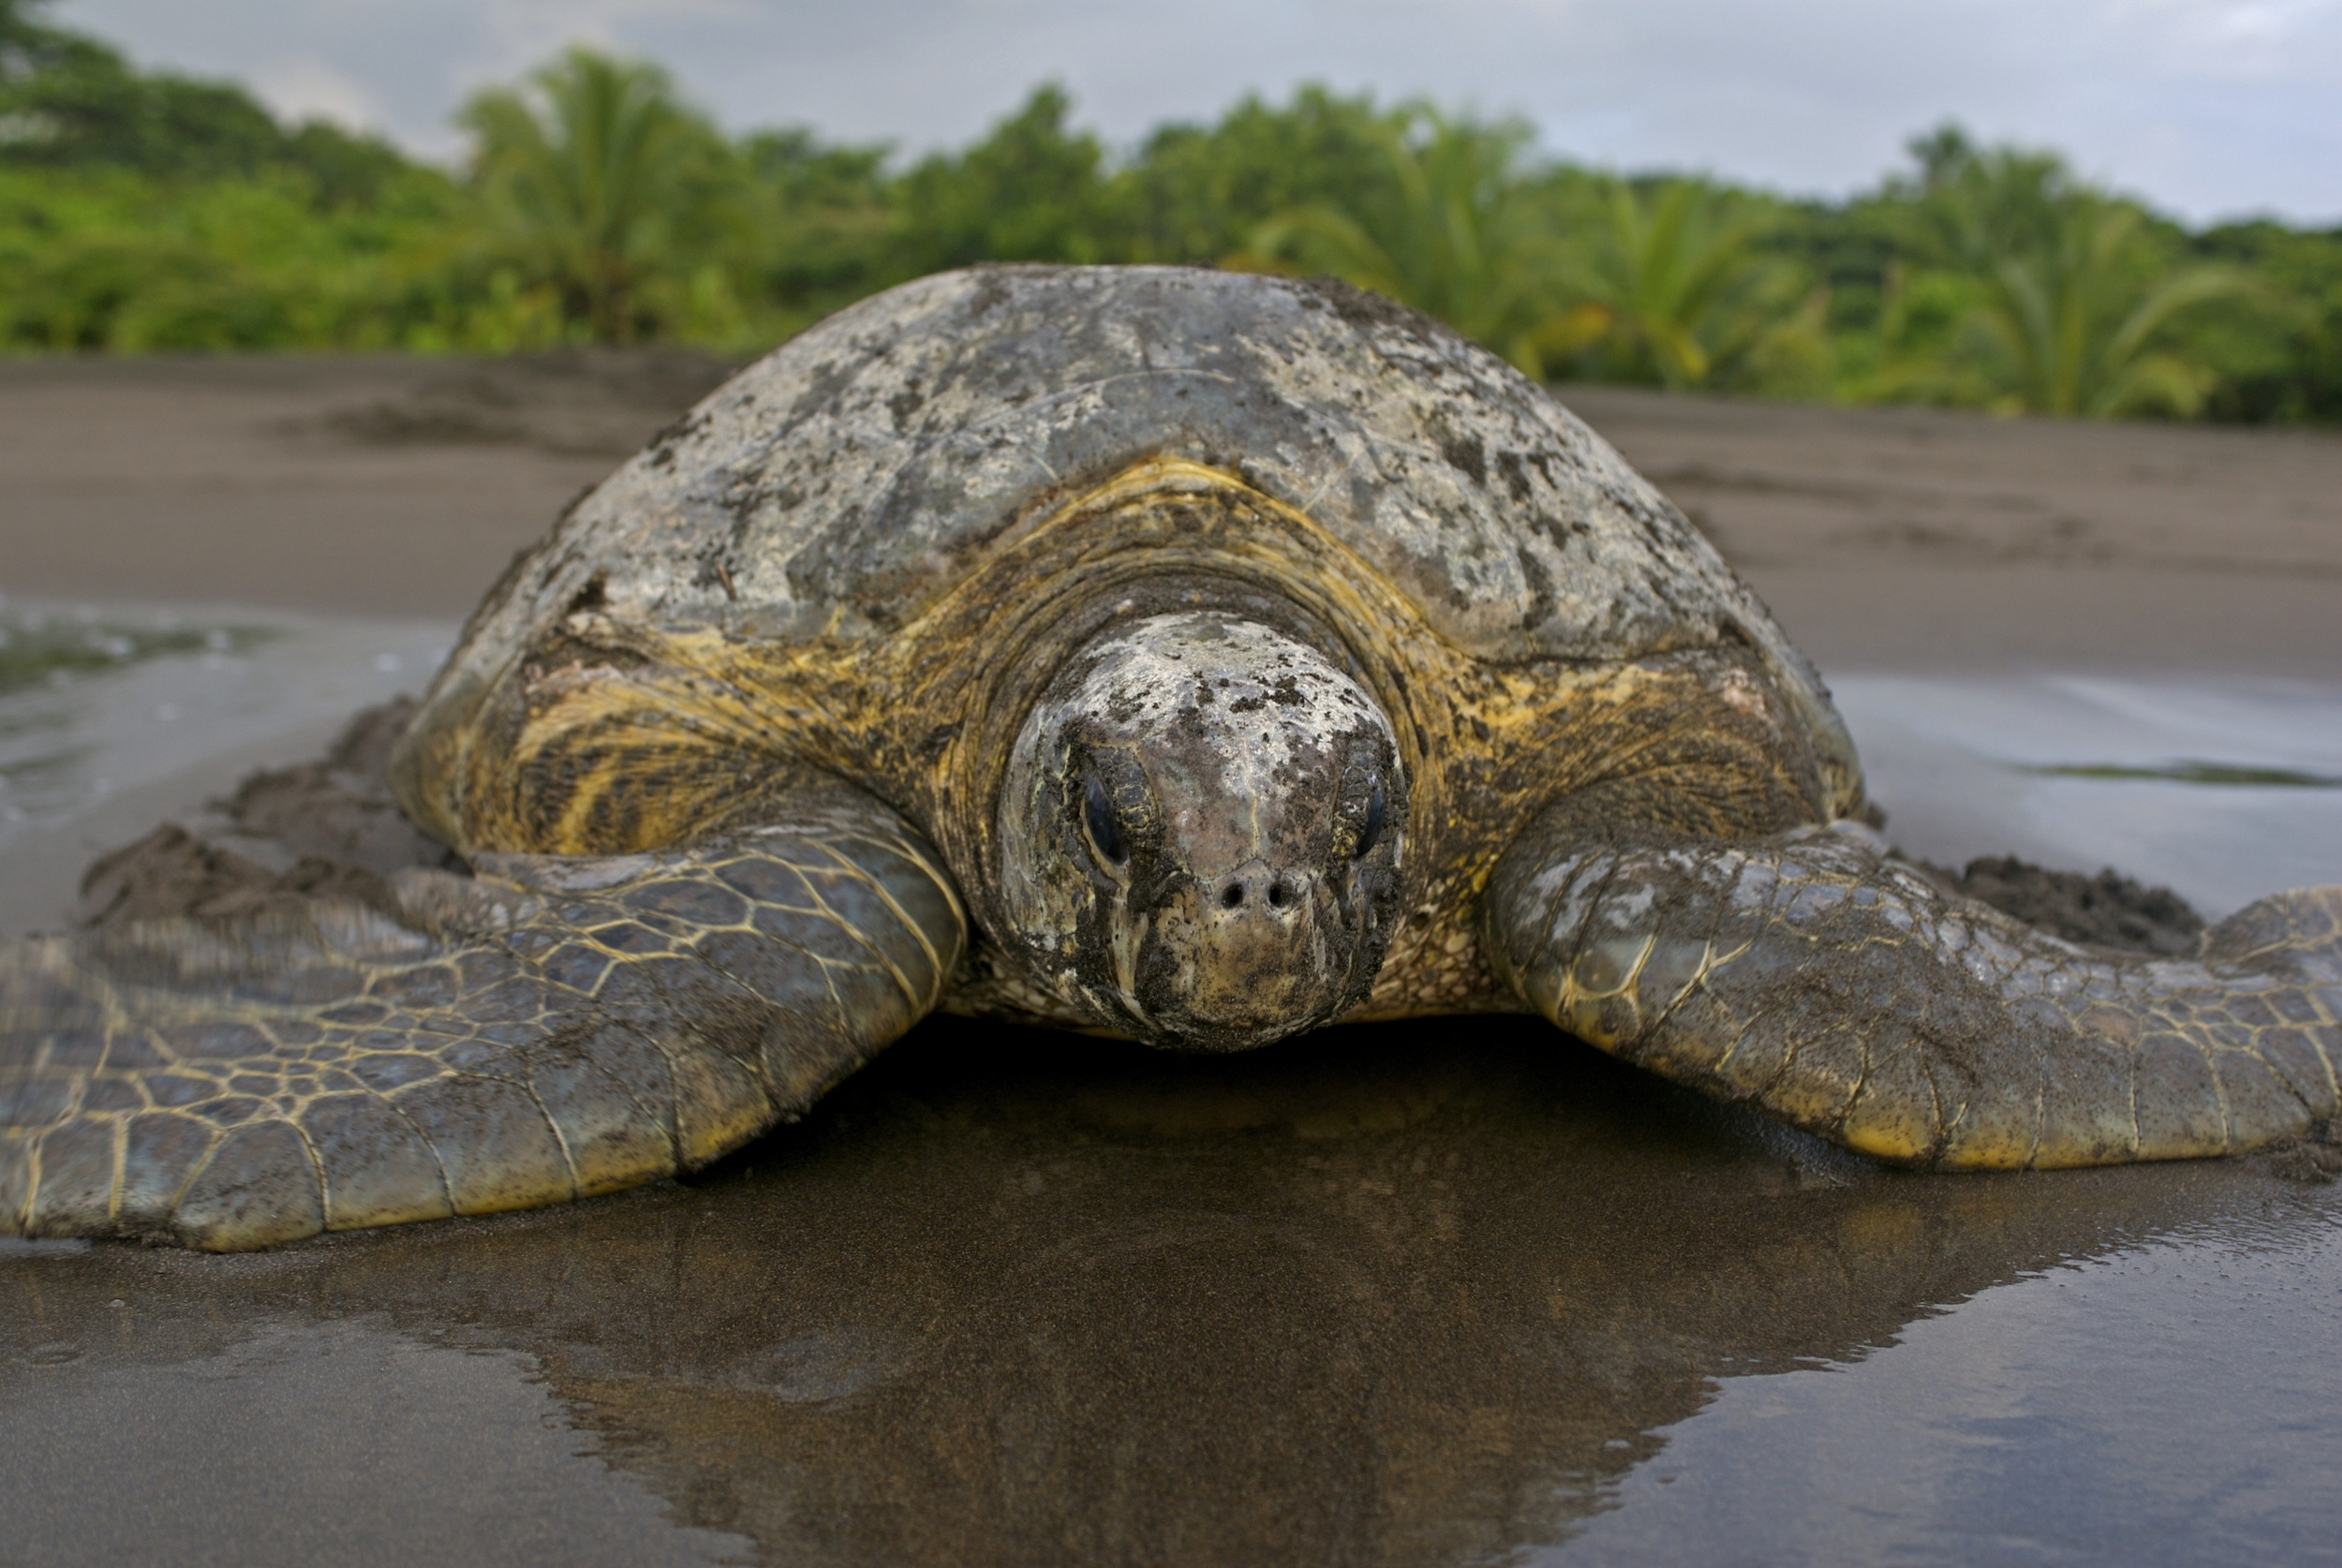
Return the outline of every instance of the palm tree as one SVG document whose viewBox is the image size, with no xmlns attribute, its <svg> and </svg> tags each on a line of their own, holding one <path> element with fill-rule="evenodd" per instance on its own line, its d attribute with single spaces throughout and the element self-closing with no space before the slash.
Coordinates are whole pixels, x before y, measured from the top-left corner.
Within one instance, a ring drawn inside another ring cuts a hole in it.
<svg viewBox="0 0 2342 1568">
<path fill-rule="evenodd" d="M 1640 189 L 1623 180 L 1606 180 L 1598 218 L 1582 232 L 1565 276 L 1581 310 L 1600 313 L 1595 355 L 1608 378 L 1652 380 L 1675 388 L 1707 385 L 1724 374 L 1821 344 L 1820 295 L 1807 291 L 1793 265 L 1757 250 L 1758 214 L 1702 182 L 1678 178 Z"/>
<path fill-rule="evenodd" d="M 2226 269 L 2211 266 L 2169 268 L 2151 252 L 2137 208 L 2090 192 L 2076 192 L 2061 202 L 2043 241 L 2029 252 L 1994 258 L 1986 273 L 1982 318 L 2006 358 L 2010 380 L 2008 400 L 2032 412 L 2105 417 L 2153 409 L 2187 417 L 2197 412 L 2215 383 L 2215 373 L 2179 354 L 2153 348 L 2158 334 L 2176 318 L 2201 303 L 2239 292 L 2243 280 Z"/>
<path fill-rule="evenodd" d="M 558 288 L 565 317 L 602 342 L 629 342 L 646 325 L 648 286 L 681 268 L 684 249 L 710 240 L 725 144 L 706 123 L 681 104 L 666 73 L 651 64 L 615 60 L 584 48 L 575 48 L 530 76 L 529 90 L 495 89 L 478 94 L 463 110 L 460 122 L 475 136 L 474 175 L 505 242 L 535 277 Z"/>
<path fill-rule="evenodd" d="M 1533 134 L 1524 123 L 1451 119 L 1428 105 L 1412 103 L 1384 121 L 1378 132 L 1396 203 L 1355 213 L 1319 204 L 1287 211 L 1258 229 L 1248 251 L 1226 259 L 1223 264 L 1264 270 L 1312 270 L 1331 273 L 1432 314 L 1535 377 L 1599 332 L 1605 323 L 1586 311 L 1569 309 L 1558 289 L 1563 253 L 1558 223 L 1519 171 L 1520 155 Z"/>
<path fill-rule="evenodd" d="M 1953 126 L 1909 144 L 1920 169 L 1918 178 L 1890 184 L 1890 192 L 1905 199 L 1902 247 L 1923 263 L 1965 279 L 1978 299 L 1970 319 L 1989 347 L 1975 367 L 1998 390 L 1994 404 L 2009 410 L 2104 417 L 2150 410 L 2192 415 L 2216 380 L 2211 370 L 2157 344 L 2168 326 L 2197 305 L 2246 290 L 2243 275 L 2217 266 L 2175 266 L 2156 240 L 2140 207 L 2089 187 L 2054 155 L 2010 148 L 1979 149 Z"/>
</svg>

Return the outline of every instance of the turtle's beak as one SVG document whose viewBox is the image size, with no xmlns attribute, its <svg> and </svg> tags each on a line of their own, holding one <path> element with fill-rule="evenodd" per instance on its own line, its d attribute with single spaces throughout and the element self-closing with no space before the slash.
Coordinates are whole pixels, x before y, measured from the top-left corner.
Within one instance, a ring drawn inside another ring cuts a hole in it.
<svg viewBox="0 0 2342 1568">
<path fill-rule="evenodd" d="M 1348 968 L 1337 950 L 1350 945 L 1326 930 L 1326 917 L 1335 914 L 1315 873 L 1254 857 L 1226 873 L 1192 879 L 1162 909 L 1139 958 L 1138 989 L 1146 1003 L 1147 1021 L 1165 1045 L 1228 1051 L 1260 1045 L 1325 1022 L 1347 998 Z"/>
</svg>

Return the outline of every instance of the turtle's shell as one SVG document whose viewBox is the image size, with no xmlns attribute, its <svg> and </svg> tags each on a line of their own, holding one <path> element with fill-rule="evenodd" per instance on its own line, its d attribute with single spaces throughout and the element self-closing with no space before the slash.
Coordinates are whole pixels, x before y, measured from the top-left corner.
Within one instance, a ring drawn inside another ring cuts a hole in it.
<svg viewBox="0 0 2342 1568">
<path fill-rule="evenodd" d="M 715 626 L 755 638 L 888 636 L 1057 497 L 1149 456 L 1181 457 L 1225 470 L 1308 516 L 1386 575 L 1455 646 L 1485 661 L 1615 661 L 1739 637 L 1760 651 L 1827 750 L 1842 750 L 1842 733 L 1816 678 L 1755 598 L 1685 517 L 1583 423 L 1512 368 L 1425 317 L 1345 285 L 1178 267 L 1076 268 L 980 267 L 906 284 L 831 317 L 734 377 L 577 505 L 482 604 L 436 688 L 419 727 L 462 723 L 468 703 L 586 593 L 619 619 L 666 626 Z"/>
</svg>

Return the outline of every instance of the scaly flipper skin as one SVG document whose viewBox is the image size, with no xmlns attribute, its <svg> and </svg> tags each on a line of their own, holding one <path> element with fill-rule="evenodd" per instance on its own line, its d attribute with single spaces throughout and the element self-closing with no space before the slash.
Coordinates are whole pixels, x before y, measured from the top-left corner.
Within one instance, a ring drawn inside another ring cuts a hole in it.
<svg viewBox="0 0 2342 1568">
<path fill-rule="evenodd" d="M 2255 904 L 2207 932 L 2201 958 L 2156 960 L 2078 947 L 1944 892 L 1851 830 L 1812 830 L 1748 843 L 1620 839 L 1549 820 L 1524 835 L 1493 877 L 1483 910 L 1492 962 L 1523 998 L 1555 1023 L 1596 1046 L 1676 1081 L 1742 1102 L 1860 1151 L 1909 1163 L 1969 1169 L 2072 1166 L 2242 1152 L 2294 1135 L 2342 1109 L 2342 887 L 2288 893 Z"/>
<path fill-rule="evenodd" d="M 0 948 L 0 1234 L 141 1237 L 231 1251 L 340 1229 L 552 1204 L 662 1177 L 710 1161 L 802 1109 L 931 1009 L 959 962 L 967 927 L 960 902 L 937 857 L 891 810 L 850 789 L 797 795 L 690 849 L 614 857 L 483 856 L 477 880 L 422 871 L 394 880 L 408 920 L 342 902 L 265 921 L 156 923 L 93 939 L 36 939 Z"/>
</svg>

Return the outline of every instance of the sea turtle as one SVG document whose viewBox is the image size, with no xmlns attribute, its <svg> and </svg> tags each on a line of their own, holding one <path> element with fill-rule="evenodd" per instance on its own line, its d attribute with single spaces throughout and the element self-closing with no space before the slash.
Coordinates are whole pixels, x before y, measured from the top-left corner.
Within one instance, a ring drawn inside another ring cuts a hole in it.
<svg viewBox="0 0 2342 1568">
<path fill-rule="evenodd" d="M 0 1229 L 250 1248 L 336 1229 L 556 1203 L 689 1170 L 791 1118 L 933 1008 L 1120 1035 L 1179 1050 L 1238 1051 L 1337 1020 L 1533 1010 L 1604 1051 L 1888 1161 L 1963 1169 L 2070 1165 L 2235 1152 L 2293 1135 L 2336 1112 L 2342 1024 L 2342 888 L 2274 896 L 2222 923 L 2185 959 L 2084 949 L 1957 896 L 1890 854 L 1870 826 L 1856 753 L 1815 672 L 1686 518 L 1540 388 L 1430 319 L 1347 286 L 1191 269 L 1017 267 L 960 271 L 906 285 L 836 315 L 734 377 L 579 502 L 488 594 L 398 745 L 392 772 L 404 810 L 469 867 L 400 872 L 386 895 L 15 943 L 0 956 Z"/>
</svg>

